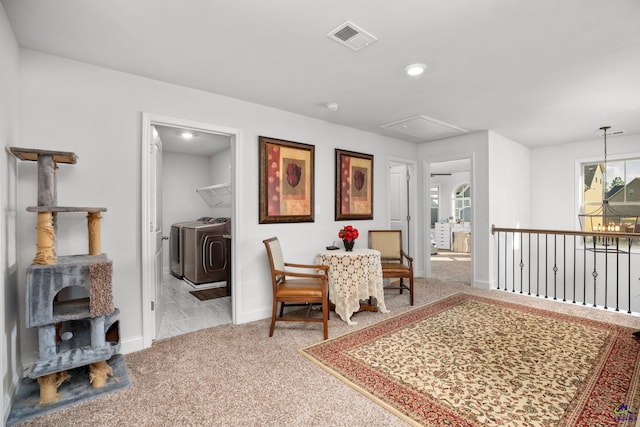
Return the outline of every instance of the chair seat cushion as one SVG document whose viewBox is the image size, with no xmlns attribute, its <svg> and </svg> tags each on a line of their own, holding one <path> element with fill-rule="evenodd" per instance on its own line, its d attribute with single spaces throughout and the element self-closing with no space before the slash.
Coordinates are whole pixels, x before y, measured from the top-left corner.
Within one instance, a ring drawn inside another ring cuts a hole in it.
<svg viewBox="0 0 640 427">
<path fill-rule="evenodd" d="M 320 280 L 306 279 L 287 279 L 284 283 L 280 284 L 277 289 L 277 298 L 297 297 L 322 298 L 322 283 Z"/>
<path fill-rule="evenodd" d="M 411 270 L 406 265 L 398 263 L 381 263 L 383 274 L 384 275 L 398 274 L 403 275 L 410 275 Z"/>
</svg>

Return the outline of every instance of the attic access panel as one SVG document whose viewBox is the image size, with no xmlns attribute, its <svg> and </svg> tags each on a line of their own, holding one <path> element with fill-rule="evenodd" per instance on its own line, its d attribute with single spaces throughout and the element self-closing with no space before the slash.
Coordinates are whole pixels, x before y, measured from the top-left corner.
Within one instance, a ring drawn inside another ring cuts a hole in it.
<svg viewBox="0 0 640 427">
<path fill-rule="evenodd" d="M 418 115 L 394 122 L 388 123 L 380 126 L 384 129 L 421 139 L 425 141 L 430 141 L 467 133 L 466 130 L 423 115 Z"/>
</svg>

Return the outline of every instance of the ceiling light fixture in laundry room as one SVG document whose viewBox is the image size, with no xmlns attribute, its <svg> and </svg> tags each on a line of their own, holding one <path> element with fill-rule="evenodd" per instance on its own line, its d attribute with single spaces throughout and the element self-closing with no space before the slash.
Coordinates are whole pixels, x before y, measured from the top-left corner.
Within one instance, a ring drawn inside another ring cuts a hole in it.
<svg viewBox="0 0 640 427">
<path fill-rule="evenodd" d="M 417 63 L 409 65 L 404 69 L 408 76 L 415 77 L 420 75 L 424 73 L 427 67 L 425 64 L 420 63 Z"/>
<path fill-rule="evenodd" d="M 326 104 L 326 108 L 331 111 L 337 111 L 339 107 L 339 104 L 334 102 L 331 102 Z"/>
<path fill-rule="evenodd" d="M 181 136 L 185 139 L 192 139 L 194 137 L 193 133 L 192 133 L 188 131 L 183 131 L 181 134 Z"/>
</svg>

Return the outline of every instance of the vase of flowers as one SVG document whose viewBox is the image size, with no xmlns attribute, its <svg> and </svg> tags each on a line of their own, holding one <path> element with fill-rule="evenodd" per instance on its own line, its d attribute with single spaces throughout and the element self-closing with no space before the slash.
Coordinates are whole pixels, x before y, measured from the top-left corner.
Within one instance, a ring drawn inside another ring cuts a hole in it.
<svg viewBox="0 0 640 427">
<path fill-rule="evenodd" d="M 346 251 L 352 251 L 355 244 L 355 241 L 359 236 L 358 230 L 352 226 L 348 225 L 339 231 L 338 235 L 343 241 L 344 246 Z"/>
</svg>

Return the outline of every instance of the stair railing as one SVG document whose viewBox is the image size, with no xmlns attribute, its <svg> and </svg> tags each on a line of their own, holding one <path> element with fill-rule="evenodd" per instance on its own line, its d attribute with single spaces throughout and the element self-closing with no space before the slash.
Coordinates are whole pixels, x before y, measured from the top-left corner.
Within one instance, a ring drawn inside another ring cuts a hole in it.
<svg viewBox="0 0 640 427">
<path fill-rule="evenodd" d="M 631 313 L 640 313 L 640 233 L 602 232 L 508 228 L 494 226 L 491 231 L 494 236 L 494 247 L 497 254 L 496 276 L 498 289 L 550 299 Z"/>
</svg>

